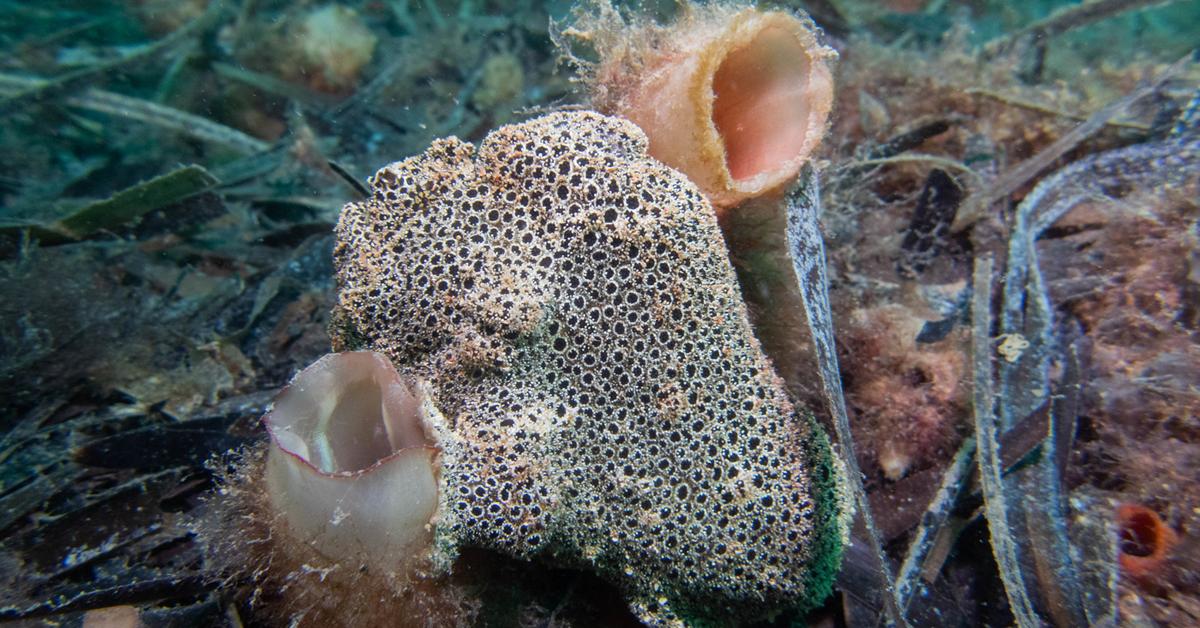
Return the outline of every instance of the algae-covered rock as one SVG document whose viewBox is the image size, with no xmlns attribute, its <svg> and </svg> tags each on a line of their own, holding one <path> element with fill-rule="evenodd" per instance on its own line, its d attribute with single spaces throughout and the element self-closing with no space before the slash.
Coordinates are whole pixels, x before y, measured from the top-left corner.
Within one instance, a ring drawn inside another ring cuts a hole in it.
<svg viewBox="0 0 1200 628">
<path fill-rule="evenodd" d="M 426 153 L 382 168 L 372 179 L 373 197 L 342 210 L 334 256 L 341 288 L 333 326 L 335 349 L 368 348 L 389 356 L 404 377 L 425 382 L 441 417 L 429 429 L 441 452 L 440 503 L 433 521 L 443 565 L 464 545 L 589 568 L 623 588 L 636 612 L 650 624 L 669 624 L 683 617 L 741 618 L 810 607 L 828 595 L 840 559 L 846 517 L 839 509 L 840 482 L 827 438 L 809 414 L 792 406 L 752 333 L 714 213 L 698 189 L 681 174 L 646 156 L 646 136 L 632 123 L 591 113 L 556 113 L 490 133 L 479 149 L 453 138 L 436 141 Z"/>
</svg>

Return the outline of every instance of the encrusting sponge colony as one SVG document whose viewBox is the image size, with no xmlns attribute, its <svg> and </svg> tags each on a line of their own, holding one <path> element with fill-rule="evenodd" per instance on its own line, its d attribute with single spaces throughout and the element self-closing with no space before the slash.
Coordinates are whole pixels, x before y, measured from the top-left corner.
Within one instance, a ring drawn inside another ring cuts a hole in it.
<svg viewBox="0 0 1200 628">
<path fill-rule="evenodd" d="M 295 382 L 268 417 L 273 443 L 268 465 L 269 499 L 288 521 L 289 533 L 322 552 L 360 551 L 381 544 L 428 555 L 431 574 L 448 572 L 459 548 L 470 546 L 592 570 L 624 590 L 634 611 L 649 624 L 668 625 L 690 618 L 754 617 L 811 607 L 829 594 L 844 543 L 846 514 L 839 509 L 841 475 L 827 439 L 810 415 L 794 408 L 753 336 L 712 208 L 688 178 L 648 157 L 646 136 L 631 122 L 588 112 L 553 114 L 492 132 L 478 149 L 454 138 L 438 140 L 424 154 L 384 167 L 372 178 L 373 197 L 343 209 L 334 253 L 340 290 L 331 329 L 337 351 L 366 350 L 326 358 Z M 334 359 L 363 363 L 346 388 L 361 391 L 363 399 L 303 397 L 307 379 L 325 377 Z M 428 519 L 434 540 L 424 543 L 417 523 Z M 431 513 L 426 498 L 435 480 L 436 507 Z M 353 477 L 356 488 L 338 488 Z"/>
<path fill-rule="evenodd" d="M 828 50 L 816 44 L 813 25 L 786 14 L 709 7 L 638 45 L 624 31 L 592 76 L 620 118 L 589 112 L 562 112 L 496 129 L 477 148 L 454 137 L 435 141 L 423 154 L 386 166 L 371 177 L 372 197 L 344 207 L 333 252 L 340 291 L 329 328 L 335 351 L 296 376 L 264 420 L 271 438 L 266 457 L 249 455 L 242 478 L 226 486 L 234 504 L 215 517 L 216 547 L 238 545 L 222 533 L 231 521 L 258 521 L 250 550 L 260 563 L 259 583 L 281 583 L 305 609 L 291 619 L 354 624 L 356 613 L 462 618 L 470 603 L 445 581 L 461 548 L 471 547 L 593 571 L 622 589 L 633 611 L 649 625 L 679 625 L 691 619 L 745 620 L 810 609 L 829 595 L 848 534 L 842 471 L 826 436 L 810 414 L 795 407 L 754 336 L 713 208 L 777 190 L 794 177 L 823 134 L 831 100 Z M 613 78 L 635 65 L 639 71 L 625 84 Z M 334 597 L 308 590 L 335 587 Z"/>
</svg>

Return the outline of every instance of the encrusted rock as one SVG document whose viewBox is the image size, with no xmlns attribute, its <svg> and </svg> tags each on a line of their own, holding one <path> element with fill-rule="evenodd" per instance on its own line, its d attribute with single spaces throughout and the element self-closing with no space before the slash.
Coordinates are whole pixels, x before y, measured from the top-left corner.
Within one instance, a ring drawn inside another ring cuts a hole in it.
<svg viewBox="0 0 1200 628">
<path fill-rule="evenodd" d="M 436 141 L 426 153 L 382 168 L 372 179 L 373 197 L 343 209 L 335 252 L 340 291 L 333 329 L 335 349 L 368 348 L 387 354 L 405 377 L 423 382 L 443 418 L 430 429 L 441 452 L 440 505 L 434 520 L 443 565 L 464 545 L 593 569 L 626 590 L 635 611 L 650 624 L 675 623 L 682 617 L 742 617 L 813 606 L 829 593 L 846 532 L 839 504 L 840 482 L 827 438 L 809 415 L 793 407 L 752 333 L 712 208 L 690 180 L 647 156 L 645 135 L 630 122 L 586 112 L 554 114 L 492 132 L 478 149 L 455 138 Z"/>
</svg>

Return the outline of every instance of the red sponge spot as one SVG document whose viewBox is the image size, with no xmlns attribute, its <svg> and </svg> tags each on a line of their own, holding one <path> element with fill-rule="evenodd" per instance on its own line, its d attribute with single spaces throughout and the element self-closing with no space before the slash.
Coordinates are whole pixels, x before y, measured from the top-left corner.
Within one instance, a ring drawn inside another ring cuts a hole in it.
<svg viewBox="0 0 1200 628">
<path fill-rule="evenodd" d="M 1166 559 L 1169 551 L 1177 539 L 1175 532 L 1161 520 L 1157 513 L 1147 507 L 1136 504 L 1122 504 L 1117 509 L 1116 514 L 1120 545 L 1119 561 L 1122 568 L 1129 576 L 1138 579 L 1149 577 L 1159 570 Z"/>
</svg>

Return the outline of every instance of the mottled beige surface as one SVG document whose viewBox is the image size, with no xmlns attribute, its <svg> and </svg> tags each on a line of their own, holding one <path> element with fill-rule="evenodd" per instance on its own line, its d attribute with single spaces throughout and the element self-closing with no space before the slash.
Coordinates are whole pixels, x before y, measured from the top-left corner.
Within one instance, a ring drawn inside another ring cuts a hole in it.
<svg viewBox="0 0 1200 628">
<path fill-rule="evenodd" d="M 454 138 L 437 141 L 425 154 L 382 168 L 373 179 L 374 197 L 344 208 L 334 255 L 341 287 L 333 332 L 337 349 L 365 347 L 387 354 L 405 376 L 426 381 L 444 420 L 433 428 L 443 465 L 441 507 L 434 521 L 447 559 L 458 545 L 481 546 L 524 558 L 536 557 L 592 568 L 628 591 L 633 608 L 649 623 L 674 623 L 681 614 L 719 617 L 812 605 L 828 593 L 841 549 L 836 477 L 827 440 L 808 414 L 795 411 L 752 334 L 712 208 L 688 179 L 646 156 L 646 137 L 629 121 L 580 112 L 554 114 L 490 133 L 479 150 Z"/>
</svg>

